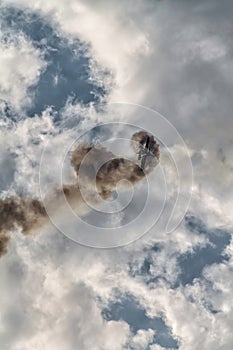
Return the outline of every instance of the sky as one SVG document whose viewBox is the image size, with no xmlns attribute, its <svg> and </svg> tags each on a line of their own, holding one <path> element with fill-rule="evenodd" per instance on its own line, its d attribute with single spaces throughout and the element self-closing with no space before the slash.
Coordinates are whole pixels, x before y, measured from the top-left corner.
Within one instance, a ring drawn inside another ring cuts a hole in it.
<svg viewBox="0 0 233 350">
<path fill-rule="evenodd" d="M 0 258 L 0 349 L 5 350 L 161 350 L 165 349 L 198 350 L 231 350 L 233 346 L 232 324 L 233 320 L 232 290 L 233 286 L 232 195 L 233 175 L 232 146 L 233 72 L 232 17 L 233 3 L 229 0 L 157 0 L 109 0 L 59 0 L 0 0 L 0 200 L 14 196 L 42 199 L 60 184 L 73 184 L 74 174 L 70 163 L 72 151 L 78 141 L 99 144 L 121 157 L 135 157 L 130 144 L 132 135 L 141 128 L 153 134 L 160 145 L 160 163 L 136 187 L 119 185 L 116 200 L 102 200 L 96 204 L 87 194 L 90 183 L 83 182 L 83 195 L 88 209 L 81 206 L 82 214 L 78 219 L 67 206 L 50 215 L 51 222 L 27 235 L 23 235 L 19 227 L 12 230 L 7 253 Z"/>
</svg>

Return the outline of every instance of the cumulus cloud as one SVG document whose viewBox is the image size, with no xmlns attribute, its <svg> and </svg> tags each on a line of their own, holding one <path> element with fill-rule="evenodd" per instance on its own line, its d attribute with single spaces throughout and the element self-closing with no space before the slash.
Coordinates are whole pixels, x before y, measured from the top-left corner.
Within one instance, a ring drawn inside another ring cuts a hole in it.
<svg viewBox="0 0 233 350">
<path fill-rule="evenodd" d="M 39 50 L 34 48 L 31 42 L 26 39 L 22 34 L 10 32 L 11 33 L 1 33 L 0 40 L 0 99 L 5 101 L 14 109 L 18 112 L 24 107 L 30 105 L 33 97 L 28 91 L 31 86 L 35 85 L 39 78 L 41 71 L 45 68 L 45 64 L 43 60 L 43 55 Z"/>
<path fill-rule="evenodd" d="M 89 45 L 90 54 L 93 59 L 92 71 L 95 78 L 100 79 L 106 84 L 109 101 L 122 100 L 139 103 L 159 110 L 174 124 L 190 147 L 195 177 L 191 207 L 194 212 L 205 220 L 210 222 L 212 227 L 232 224 L 232 125 L 232 66 L 231 23 L 232 3 L 228 1 L 159 1 L 108 2 L 46 1 L 4 0 L 5 4 L 38 12 L 69 38 L 79 38 Z M 150 239 L 120 251 L 98 253 L 76 247 L 51 231 L 33 240 L 14 234 L 9 247 L 11 253 L 1 259 L 5 285 L 5 289 L 1 289 L 1 308 L 3 315 L 1 330 L 5 337 L 3 348 L 10 349 L 29 347 L 51 349 L 67 348 L 72 350 L 78 343 L 87 349 L 94 346 L 98 349 L 117 346 L 112 337 L 119 337 L 119 349 L 123 348 L 131 337 L 128 327 L 124 322 L 106 323 L 102 320 L 100 302 L 107 303 L 117 298 L 116 290 L 123 294 L 130 293 L 146 311 L 148 317 L 163 316 L 180 348 L 185 350 L 208 349 L 232 349 L 232 285 L 232 260 L 206 267 L 202 275 L 189 285 L 173 287 L 179 273 L 176 262 L 179 255 L 189 251 L 194 251 L 194 247 L 207 244 L 204 233 L 191 232 L 182 226 L 171 237 L 151 231 Z M 38 130 L 46 129 L 51 134 L 47 137 L 59 151 L 69 137 L 59 133 L 54 126 L 48 128 L 36 117 L 33 121 L 27 121 L 12 132 L 10 141 L 3 135 L 4 143 L 14 145 L 18 156 L 11 165 L 17 185 L 24 189 L 31 189 L 35 183 L 37 167 L 36 162 L 41 145 L 37 149 L 31 144 L 41 142 L 45 137 Z M 76 114 L 80 115 L 81 106 L 68 103 L 61 117 L 64 130 L 75 123 Z M 14 86 L 22 86 L 24 94 L 28 86 L 33 83 L 21 69 L 16 71 Z M 9 101 L 20 107 L 24 97 L 10 87 L 7 94 Z M 147 286 L 148 279 L 134 271 L 146 269 L 147 253 L 151 249 L 156 253 L 149 253 L 151 281 Z M 25 312 L 25 308 L 35 321 L 29 328 L 29 321 L 22 316 Z M 36 59 L 31 66 L 35 78 L 39 73 Z M 47 160 L 56 165 L 57 155 L 51 152 Z M 70 303 L 70 292 L 76 289 L 79 300 L 75 299 Z M 14 319 L 25 325 L 17 334 Z M 14 44 L 14 56 L 18 48 L 21 54 L 24 43 Z M 30 160 L 18 148 L 30 149 Z M 138 345 L 143 337 L 140 331 L 134 340 Z M 70 322 L 69 315 L 76 309 L 78 317 L 72 314 L 74 322 Z M 169 181 L 172 186 L 175 172 L 171 171 Z M 14 279 L 20 286 L 21 292 L 17 294 Z M 150 349 L 162 349 L 161 345 L 153 344 Z M 97 114 L 94 110 L 91 121 L 97 121 Z M 18 310 L 11 302 L 18 298 Z M 40 57 L 33 47 L 32 57 Z M 108 72 L 107 76 L 100 75 L 103 68 Z M 3 43 L 3 58 L 8 49 Z M 21 75 L 26 77 L 26 85 L 21 82 Z M 232 257 L 232 250 L 228 247 L 228 255 Z M 101 335 L 102 339 L 94 332 L 96 328 Z M 10 82 L 7 76 L 2 85 Z M 83 329 L 78 321 L 81 317 Z M 6 237 L 1 244 L 5 246 Z M 82 308 L 82 299 L 86 308 Z M 89 337 L 91 342 L 84 342 Z M 17 68 L 11 65 L 12 71 Z M 30 164 L 34 160 L 34 168 Z M 15 134 L 18 140 L 13 140 Z M 85 297 L 88 293 L 88 303 Z"/>
<path fill-rule="evenodd" d="M 153 343 L 154 331 L 151 329 L 147 330 L 139 330 L 135 336 L 134 337 L 131 344 L 132 348 L 136 350 L 142 350 L 148 347 L 149 343 Z"/>
<path fill-rule="evenodd" d="M 168 119 L 175 124 L 182 136 L 196 153 L 194 159 L 197 169 L 193 208 L 205 212 L 206 204 L 212 199 L 217 202 L 212 208 L 214 212 L 211 218 L 206 214 L 212 225 L 218 216 L 218 224 L 222 215 L 227 215 L 230 222 L 231 208 L 228 192 L 232 185 L 232 162 L 229 153 L 232 147 L 231 132 L 231 117 L 232 103 L 228 92 L 232 90 L 232 82 L 229 77 L 232 70 L 230 36 L 228 29 L 228 14 L 232 9 L 230 2 L 226 1 L 220 11 L 217 1 L 205 4 L 177 1 L 172 3 L 164 1 L 152 3 L 148 1 L 144 4 L 138 1 L 136 4 L 113 1 L 107 4 L 104 0 L 95 5 L 93 1 L 85 2 L 80 1 L 62 2 L 57 3 L 52 1 L 48 4 L 43 0 L 36 2 L 5 0 L 4 3 L 32 10 L 50 18 L 63 34 L 70 38 L 79 38 L 88 44 L 91 56 L 98 64 L 93 66 L 93 74 L 98 78 L 98 65 L 106 69 L 112 77 L 109 81 L 109 75 L 102 75 L 102 80 L 106 82 L 109 101 L 122 101 L 138 103 L 154 108 L 165 114 Z M 212 21 L 211 17 L 224 19 L 219 27 L 217 21 Z M 226 159 L 224 165 L 219 156 L 220 149 Z M 205 172 L 201 170 L 206 163 L 211 164 Z M 223 192 L 227 199 L 222 203 Z M 208 130 L 207 135 L 198 130 Z M 211 173 L 206 177 L 206 171 Z M 211 169 L 212 164 L 215 170 Z"/>
<path fill-rule="evenodd" d="M 144 6 L 138 2 L 134 11 L 132 11 L 133 2 L 126 3 L 113 1 L 110 5 L 103 1 L 95 5 L 92 1 L 86 2 L 81 2 L 72 1 L 67 4 L 66 2 L 58 4 L 52 1 L 49 4 L 42 0 L 35 4 L 34 2 L 29 3 L 23 0 L 19 1 L 7 0 L 5 4 L 32 9 L 44 15 L 53 14 L 51 18 L 55 25 L 59 26 L 60 30 L 71 38 L 78 37 L 85 42 L 89 44 L 93 60 L 92 67 L 96 72 L 95 76 L 98 76 L 98 66 L 103 67 L 109 71 L 113 78 L 109 80 L 109 76 L 102 75 L 101 78 L 110 90 L 114 85 L 113 99 L 125 99 L 125 96 L 130 96 L 138 101 L 145 95 L 144 87 L 135 91 L 132 80 L 140 68 L 140 57 L 146 57 L 150 51 L 150 46 L 147 34 L 144 30 L 144 21 L 139 14 L 140 10 L 144 11 Z M 98 27 L 98 31 L 94 30 Z M 111 40 L 114 36 L 115 40 Z M 145 7 L 148 8 L 147 3 Z"/>
</svg>

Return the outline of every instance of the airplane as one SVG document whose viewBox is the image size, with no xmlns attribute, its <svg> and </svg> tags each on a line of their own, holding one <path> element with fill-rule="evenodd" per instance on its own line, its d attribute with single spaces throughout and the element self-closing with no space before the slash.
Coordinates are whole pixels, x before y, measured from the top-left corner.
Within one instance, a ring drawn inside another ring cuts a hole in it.
<svg viewBox="0 0 233 350">
<path fill-rule="evenodd" d="M 152 152 L 153 152 L 153 148 L 155 141 L 153 136 L 145 136 L 141 141 L 140 143 L 138 155 L 138 160 L 141 160 L 141 169 L 144 170 L 145 168 L 146 162 L 148 157 L 154 156 Z"/>
</svg>

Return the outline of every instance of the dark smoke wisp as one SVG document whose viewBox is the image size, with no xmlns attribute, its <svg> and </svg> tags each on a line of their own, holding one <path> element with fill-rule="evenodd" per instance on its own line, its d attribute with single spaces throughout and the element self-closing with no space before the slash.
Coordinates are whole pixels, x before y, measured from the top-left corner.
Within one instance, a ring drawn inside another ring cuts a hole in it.
<svg viewBox="0 0 233 350">
<path fill-rule="evenodd" d="M 144 172 L 139 165 L 133 160 L 117 157 L 106 149 L 99 146 L 90 146 L 81 145 L 72 152 L 71 163 L 75 171 L 78 179 L 80 166 L 84 167 L 84 175 L 86 179 L 87 187 L 89 198 L 94 202 L 96 197 L 94 192 L 96 188 L 100 196 L 104 199 L 111 197 L 112 193 L 120 180 L 128 180 L 133 186 L 151 172 L 158 163 L 160 154 L 159 151 L 159 146 L 154 139 L 152 135 L 148 135 L 152 138 L 152 152 L 155 157 L 151 157 Z M 16 228 L 20 228 L 23 234 L 28 234 L 46 224 L 48 220 L 48 216 L 43 203 L 37 199 L 24 198 L 19 196 L 14 196 L 0 200 L 0 256 L 7 252 L 7 245 L 10 239 L 10 235 Z M 83 200 L 80 191 L 78 180 L 75 184 L 69 185 L 64 185 L 62 189 L 58 190 L 54 190 L 51 196 L 47 200 L 53 211 L 58 211 L 62 202 L 63 194 L 65 196 L 70 205 L 82 204 Z M 132 146 L 137 153 L 140 142 L 148 133 L 142 131 L 133 135 L 132 140 Z M 89 175 L 93 169 L 96 175 L 94 184 Z M 102 165 L 98 170 L 97 165 L 100 158 L 102 162 Z M 85 156 L 90 152 L 90 156 L 85 161 Z"/>
<path fill-rule="evenodd" d="M 28 199 L 17 196 L 14 196 L 9 198 L 3 199 L 0 200 L 0 256 L 5 254 L 7 250 L 7 244 L 10 238 L 9 233 L 18 227 L 20 227 L 23 234 L 29 234 L 32 229 L 37 228 L 43 225 L 47 218 L 46 210 L 43 205 L 39 200 L 35 199 Z"/>
<path fill-rule="evenodd" d="M 154 157 L 151 157 L 144 172 L 139 165 L 133 160 L 122 158 L 117 158 L 115 155 L 104 148 L 96 146 L 90 147 L 85 147 L 81 146 L 74 150 L 72 156 L 71 163 L 75 170 L 77 175 L 78 176 L 81 163 L 86 154 L 91 151 L 91 155 L 85 162 L 85 168 L 84 172 L 88 175 L 95 166 L 97 164 L 96 159 L 103 159 L 103 164 L 99 170 L 95 172 L 96 174 L 96 184 L 98 191 L 103 199 L 111 197 L 112 193 L 115 189 L 117 184 L 120 180 L 128 180 L 133 186 L 151 172 L 158 163 L 160 155 L 159 146 L 154 139 L 153 136 L 144 131 L 140 131 L 132 136 L 132 146 L 136 152 L 139 150 L 140 141 L 146 136 L 152 137 L 152 153 Z"/>
</svg>

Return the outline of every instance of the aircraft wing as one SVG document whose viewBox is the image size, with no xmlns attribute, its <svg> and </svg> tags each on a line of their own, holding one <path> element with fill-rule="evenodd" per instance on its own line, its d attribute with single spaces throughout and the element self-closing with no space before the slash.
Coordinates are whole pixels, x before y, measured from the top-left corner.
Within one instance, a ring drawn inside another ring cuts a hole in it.
<svg viewBox="0 0 233 350">
<path fill-rule="evenodd" d="M 147 155 L 143 155 L 141 159 L 141 169 L 144 170 L 146 163 Z"/>
<path fill-rule="evenodd" d="M 148 150 L 151 151 L 152 150 L 153 142 L 154 141 L 152 136 L 151 138 L 150 136 L 148 146 Z"/>
<path fill-rule="evenodd" d="M 145 145 L 145 148 L 148 149 L 149 149 L 149 146 L 151 138 L 148 136 L 147 137 Z"/>
</svg>

